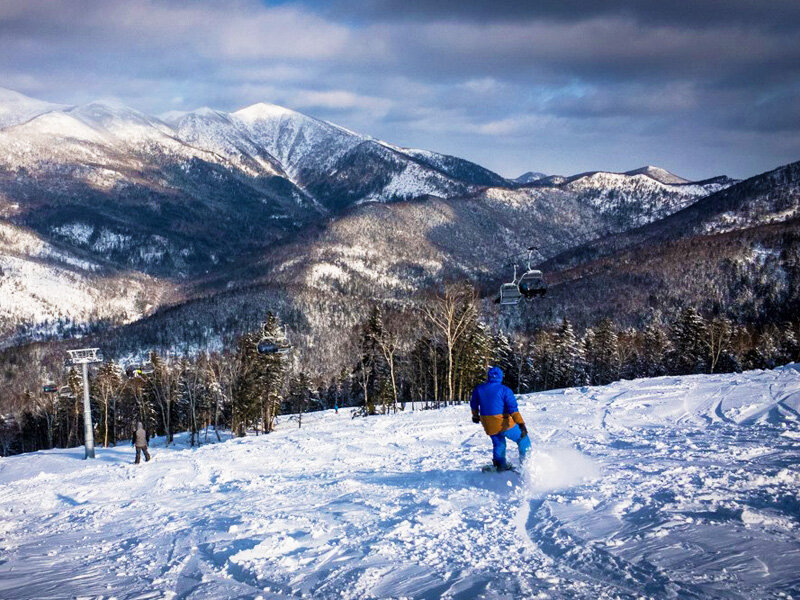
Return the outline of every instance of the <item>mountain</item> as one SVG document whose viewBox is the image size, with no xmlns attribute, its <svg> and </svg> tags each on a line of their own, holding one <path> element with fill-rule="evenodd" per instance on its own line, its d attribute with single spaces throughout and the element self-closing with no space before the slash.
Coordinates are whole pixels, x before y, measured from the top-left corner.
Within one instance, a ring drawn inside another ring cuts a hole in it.
<svg viewBox="0 0 800 600">
<path fill-rule="evenodd" d="M 68 107 L 67 106 L 42 101 L 31 98 L 17 92 L 0 87 L 0 129 L 11 126 L 23 123 L 44 113 Z"/>
<path fill-rule="evenodd" d="M 232 165 L 219 154 L 184 143 L 165 122 L 126 108 L 94 103 L 84 106 L 47 112 L 26 122 L 0 130 L 0 202 L 15 206 L 9 221 L 30 228 L 43 237 L 89 251 L 99 258 L 112 260 L 122 268 L 131 268 L 160 276 L 185 277 L 234 260 L 247 253 L 260 250 L 308 220 L 317 218 L 321 210 L 290 181 L 277 175 L 247 172 Z M 88 236 L 71 236 L 73 230 L 90 231 Z M 102 241 L 114 238 L 110 245 Z"/>
<path fill-rule="evenodd" d="M 527 184 L 532 183 L 547 177 L 547 175 L 543 173 L 531 171 L 528 171 L 513 180 L 515 182 L 521 184 Z"/>
<path fill-rule="evenodd" d="M 328 298 L 324 310 L 340 310 L 358 296 L 347 324 L 359 319 L 361 302 L 376 297 L 404 299 L 448 277 L 465 276 L 476 281 L 491 280 L 510 255 L 535 242 L 547 258 L 596 238 L 652 222 L 732 183 L 724 178 L 695 183 L 665 183 L 648 174 L 589 173 L 571 177 L 545 177 L 523 187 L 469 161 L 424 150 L 402 148 L 283 107 L 261 103 L 230 113 L 207 108 L 156 118 L 126 107 L 97 102 L 75 107 L 50 105 L 11 92 L 0 95 L 7 103 L 4 113 L 18 115 L 0 130 L 0 221 L 77 260 L 99 265 L 111 276 L 146 281 L 149 310 L 136 312 L 126 303 L 125 316 L 108 317 L 115 323 L 127 323 L 137 314 L 169 331 L 164 319 L 187 317 L 196 303 L 217 311 L 201 340 L 217 339 L 250 325 L 251 309 L 263 313 L 265 294 L 293 315 L 298 325 L 305 320 L 333 323 L 319 314 L 319 294 Z M 36 294 L 27 286 L 14 298 L 15 321 L 36 332 L 37 323 L 61 318 L 66 313 L 88 321 L 87 312 L 63 311 L 56 300 L 33 315 L 19 308 Z M 98 299 L 110 289 L 99 278 L 87 277 L 78 285 Z M 221 294 L 242 310 L 238 318 L 213 298 Z M 44 260 L 32 254 L 29 267 Z"/>
<path fill-rule="evenodd" d="M 590 323 L 601 317 L 611 317 L 624 324 L 638 324 L 650 314 L 669 313 L 688 303 L 712 314 L 726 314 L 741 321 L 792 319 L 800 309 L 800 163 L 793 163 L 746 180 L 712 194 L 669 216 L 649 224 L 574 247 L 542 263 L 552 287 L 548 296 L 525 314 L 522 319 L 531 326 L 569 315 L 579 323 Z"/>
<path fill-rule="evenodd" d="M 648 165 L 637 169 L 625 172 L 624 175 L 645 175 L 661 183 L 674 185 L 690 183 L 690 181 L 661 168 Z"/>
<path fill-rule="evenodd" d="M 568 189 L 532 187 L 523 189 L 489 188 L 471 198 L 439 199 L 361 204 L 316 227 L 307 229 L 295 240 L 275 247 L 260 259 L 207 276 L 186 293 L 191 299 L 97 339 L 97 343 L 120 355 L 134 354 L 141 347 L 167 348 L 173 345 L 189 349 L 216 348 L 239 333 L 258 327 L 267 306 L 288 321 L 290 336 L 302 350 L 302 363 L 309 372 L 337 371 L 346 364 L 347 353 L 342 351 L 342 332 L 348 332 L 366 317 L 374 301 L 413 306 L 423 292 L 448 281 L 465 279 L 478 283 L 491 299 L 502 281 L 512 279 L 511 258 L 531 244 L 538 245 L 546 258 L 621 229 L 618 215 L 590 205 Z"/>
<path fill-rule="evenodd" d="M 419 150 L 404 149 L 357 134 L 339 126 L 275 105 L 260 103 L 227 115 L 216 112 L 211 119 L 206 108 L 202 113 L 190 113 L 172 121 L 178 136 L 185 141 L 206 149 L 222 152 L 229 158 L 261 152 L 273 159 L 284 174 L 328 210 L 337 211 L 359 202 L 401 200 L 433 195 L 442 197 L 469 194 L 474 186 L 506 183 L 502 177 L 462 159 Z"/>
<path fill-rule="evenodd" d="M 48 243 L 31 231 L 0 221 L 0 299 L 0 348 L 20 340 L 74 335 L 102 327 L 117 326 L 137 320 L 151 313 L 158 306 L 173 299 L 170 286 L 141 274 L 115 270 L 106 262 L 96 261 L 82 253 Z M 77 236 L 85 235 L 89 232 L 76 230 L 71 233 Z M 104 239 L 106 245 L 114 242 L 110 239 Z"/>
<path fill-rule="evenodd" d="M 549 266 L 563 267 L 572 264 L 576 260 L 585 261 L 644 244 L 650 245 L 663 244 L 680 239 L 743 230 L 765 224 L 787 222 L 800 216 L 800 162 L 787 165 L 723 188 L 668 216 L 644 226 L 596 241 L 586 246 L 578 246 L 553 259 Z"/>
</svg>

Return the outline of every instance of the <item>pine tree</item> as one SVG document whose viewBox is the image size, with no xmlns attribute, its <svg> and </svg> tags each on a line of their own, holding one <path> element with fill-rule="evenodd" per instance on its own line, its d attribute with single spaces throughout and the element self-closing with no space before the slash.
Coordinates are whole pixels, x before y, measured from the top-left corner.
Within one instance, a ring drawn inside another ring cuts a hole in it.
<svg viewBox="0 0 800 600">
<path fill-rule="evenodd" d="M 491 354 L 491 338 L 485 325 L 476 319 L 471 324 L 465 334 L 456 345 L 454 353 L 454 371 L 456 395 L 455 400 L 465 401 L 469 399 L 473 388 L 479 383 L 484 380 Z"/>
<path fill-rule="evenodd" d="M 584 344 L 588 378 L 591 385 L 604 385 L 619 379 L 620 364 L 618 338 L 613 322 L 609 319 L 603 319 L 595 329 L 588 330 L 584 338 Z"/>
<path fill-rule="evenodd" d="M 643 377 L 655 377 L 667 374 L 666 358 L 671 349 L 669 338 L 663 328 L 658 324 L 653 322 L 646 327 L 643 334 L 643 341 L 640 356 L 641 365 L 640 372 L 636 375 Z"/>
<path fill-rule="evenodd" d="M 705 321 L 698 311 L 691 306 L 682 310 L 673 326 L 671 335 L 673 348 L 670 356 L 671 370 L 675 375 L 693 374 L 706 372 L 707 367 L 705 338 L 707 334 Z"/>
<path fill-rule="evenodd" d="M 521 357 L 516 354 L 509 339 L 503 332 L 491 336 L 491 360 L 492 364 L 502 369 L 505 375 L 504 383 L 513 390 L 519 393 L 520 387 L 520 378 L 522 363 Z"/>
<path fill-rule="evenodd" d="M 535 390 L 544 390 L 551 389 L 555 384 L 557 378 L 556 367 L 556 354 L 557 350 L 556 345 L 557 334 L 545 331 L 540 331 L 535 335 L 533 343 L 533 351 L 531 355 L 531 360 L 535 374 L 533 384 Z"/>
<path fill-rule="evenodd" d="M 388 370 L 384 365 L 383 355 L 378 342 L 383 333 L 383 319 L 380 306 L 374 305 L 368 318 L 357 330 L 357 340 L 356 344 L 359 355 L 359 360 L 353 372 L 354 377 L 360 386 L 363 397 L 363 414 L 368 415 L 376 415 L 376 406 L 379 401 L 377 394 L 383 383 Z"/>
<path fill-rule="evenodd" d="M 301 372 L 290 379 L 286 402 L 289 411 L 297 415 L 298 429 L 302 427 L 302 416 L 308 409 L 310 401 L 312 396 L 311 383 L 306 373 Z"/>
<path fill-rule="evenodd" d="M 256 367 L 259 403 L 261 411 L 260 419 L 265 433 L 271 432 L 281 403 L 281 395 L 289 365 L 287 355 L 278 353 L 258 355 Z M 288 344 L 279 318 L 274 313 L 268 312 L 265 320 L 262 324 L 261 330 L 262 336 L 274 341 L 281 346 Z"/>
<path fill-rule="evenodd" d="M 246 334 L 238 338 L 232 380 L 232 425 L 237 435 L 244 436 L 249 425 L 258 426 L 265 434 L 273 431 L 275 419 L 280 409 L 285 376 L 288 368 L 287 356 L 279 353 L 259 354 L 257 349 L 260 339 L 266 338 L 280 345 L 286 343 L 281 325 L 277 316 L 269 312 L 259 331 Z"/>
<path fill-rule="evenodd" d="M 800 346 L 792 322 L 785 322 L 780 330 L 780 359 L 782 363 L 797 362 L 800 358 Z"/>
<path fill-rule="evenodd" d="M 569 321 L 565 317 L 556 335 L 553 370 L 554 374 L 554 384 L 558 387 L 568 387 L 582 384 L 584 380 L 584 356 L 583 349 Z"/>
</svg>

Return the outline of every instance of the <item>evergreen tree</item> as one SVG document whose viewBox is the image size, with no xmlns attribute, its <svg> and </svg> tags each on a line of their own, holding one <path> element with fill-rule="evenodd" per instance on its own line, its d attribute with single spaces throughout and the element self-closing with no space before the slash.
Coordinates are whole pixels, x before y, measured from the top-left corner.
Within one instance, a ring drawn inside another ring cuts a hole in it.
<svg viewBox="0 0 800 600">
<path fill-rule="evenodd" d="M 584 381 L 584 356 L 583 349 L 569 321 L 565 317 L 556 334 L 553 363 L 553 373 L 554 385 L 558 387 L 568 387 L 576 385 L 581 385 Z"/>
<path fill-rule="evenodd" d="M 800 360 L 800 345 L 794 328 L 791 322 L 785 322 L 780 329 L 780 359 L 782 363 L 796 362 Z"/>
<path fill-rule="evenodd" d="M 465 401 L 469 400 L 473 388 L 479 383 L 484 380 L 491 354 L 491 338 L 485 325 L 476 318 L 462 337 L 456 344 L 454 352 L 454 373 L 456 400 Z"/>
<path fill-rule="evenodd" d="M 671 370 L 674 375 L 693 374 L 707 372 L 707 354 L 704 340 L 707 334 L 705 320 L 694 307 L 689 307 L 682 310 L 673 326 L 671 338 L 673 348 L 670 357 Z"/>
<path fill-rule="evenodd" d="M 671 349 L 669 338 L 663 328 L 657 323 L 653 322 L 646 327 L 643 334 L 643 341 L 640 355 L 641 367 L 636 376 L 645 377 L 655 377 L 667 374 L 666 358 Z"/>
<path fill-rule="evenodd" d="M 519 392 L 520 388 L 520 374 L 522 363 L 522 357 L 516 354 L 509 339 L 503 332 L 491 336 L 491 361 L 492 365 L 500 367 L 505 374 L 504 383 L 514 391 Z"/>
<path fill-rule="evenodd" d="M 268 433 L 273 430 L 275 418 L 281 403 L 282 393 L 287 372 L 289 368 L 289 359 L 287 355 L 278 353 L 258 355 L 256 370 L 257 374 L 258 395 L 261 412 L 260 418 L 264 432 Z M 268 312 L 261 329 L 262 336 L 274 341 L 281 347 L 287 343 L 282 325 L 278 317 L 273 312 Z"/>
<path fill-rule="evenodd" d="M 259 354 L 257 350 L 258 342 L 265 337 L 279 344 L 286 343 L 281 325 L 277 316 L 269 312 L 259 331 L 246 334 L 238 338 L 232 389 L 233 427 L 237 435 L 245 435 L 247 427 L 259 425 L 264 434 L 273 431 L 275 418 L 279 412 L 288 362 L 286 355 L 278 353 L 266 354 Z"/>
<path fill-rule="evenodd" d="M 603 319 L 595 329 L 588 330 L 584 340 L 584 344 L 588 378 L 591 385 L 603 385 L 619 379 L 620 363 L 618 337 L 611 319 Z"/>
<path fill-rule="evenodd" d="M 359 360 L 353 372 L 354 378 L 360 386 L 363 397 L 363 414 L 372 415 L 376 414 L 376 407 L 382 400 L 376 397 L 384 382 L 388 371 L 384 364 L 383 354 L 380 348 L 378 339 L 383 335 L 383 319 L 380 306 L 374 305 L 368 318 L 359 328 L 357 332 L 357 350 L 359 354 Z"/>
<path fill-rule="evenodd" d="M 306 374 L 302 371 L 290 379 L 286 403 L 289 411 L 296 414 L 298 423 L 298 428 L 302 427 L 302 416 L 308 409 L 312 396 L 311 382 Z"/>
</svg>

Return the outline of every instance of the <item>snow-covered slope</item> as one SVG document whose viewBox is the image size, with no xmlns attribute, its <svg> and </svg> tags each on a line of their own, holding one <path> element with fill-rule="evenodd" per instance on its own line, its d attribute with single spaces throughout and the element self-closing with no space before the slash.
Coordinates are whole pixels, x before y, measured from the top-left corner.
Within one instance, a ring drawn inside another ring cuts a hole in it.
<svg viewBox="0 0 800 600">
<path fill-rule="evenodd" d="M 259 103 L 232 113 L 232 117 L 246 126 L 254 140 L 279 160 L 289 174 L 294 178 L 300 177 L 303 172 L 313 169 L 325 170 L 331 168 L 349 151 L 367 139 L 358 134 L 324 121 L 319 120 L 280 106 L 264 103 Z M 311 161 L 316 161 L 316 167 L 312 166 Z"/>
<path fill-rule="evenodd" d="M 105 266 L 51 245 L 32 232 L 0 221 L 0 339 L 7 343 L 17 337 L 25 338 L 55 336 L 80 332 L 82 328 L 97 320 L 104 320 L 116 324 L 128 323 L 149 313 L 165 299 L 169 297 L 169 287 L 143 275 L 120 273 L 108 273 Z M 73 231 L 72 235 L 80 235 L 82 231 Z"/>
<path fill-rule="evenodd" d="M 43 241 L 98 262 L 184 283 L 189 295 L 204 295 L 251 285 L 256 278 L 300 285 L 295 297 L 309 288 L 359 287 L 360 297 L 409 295 L 434 279 L 453 275 L 492 276 L 500 259 L 536 241 L 548 257 L 599 235 L 621 232 L 663 217 L 728 184 L 723 181 L 695 184 L 660 183 L 658 169 L 635 175 L 599 173 L 568 178 L 546 177 L 523 187 L 469 161 L 424 150 L 399 147 L 283 107 L 260 103 L 232 113 L 206 109 L 156 118 L 122 106 L 103 103 L 64 108 L 0 92 L 0 108 L 16 116 L 0 128 L 0 220 L 34 231 Z M 287 247 L 299 258 L 298 278 L 290 282 L 268 268 L 285 266 Z M 365 230 L 373 233 L 371 257 L 362 261 L 363 236 Z M 50 303 L 49 318 L 58 318 L 60 306 Z M 388 219 L 379 204 L 390 206 Z"/>
<path fill-rule="evenodd" d="M 743 598 L 792 597 L 800 592 L 799 424 L 800 369 L 792 366 L 768 372 L 642 380 L 530 395 L 520 402 L 534 445 L 523 475 L 481 473 L 478 468 L 489 461 L 490 442 L 462 405 L 439 411 L 417 411 L 366 419 L 351 419 L 345 410 L 305 415 L 299 430 L 295 419 L 281 418 L 276 433 L 189 449 L 181 439 L 173 449 L 154 443 L 152 462 L 133 466 L 131 446 L 99 450 L 96 462 L 82 462 L 83 449 L 51 451 L 0 459 L 0 596 L 7 599 L 53 597 L 107 597 L 286 598 L 301 595 L 317 598 Z"/>
<path fill-rule="evenodd" d="M 18 124 L 23 123 L 35 117 L 50 111 L 67 108 L 63 105 L 46 102 L 31 98 L 12 90 L 0 88 L 0 129 Z"/>
<path fill-rule="evenodd" d="M 729 185 L 715 182 L 699 184 L 687 184 L 684 179 L 679 183 L 662 181 L 640 171 L 621 174 L 616 173 L 596 172 L 569 180 L 560 186 L 574 193 L 593 207 L 618 218 L 625 223 L 625 228 L 640 226 L 667 216 Z"/>
<path fill-rule="evenodd" d="M 668 184 L 683 184 L 690 183 L 690 180 L 678 176 L 662 168 L 657 167 L 650 165 L 648 165 L 637 169 L 625 172 L 624 175 L 645 175 L 661 183 Z"/>
<path fill-rule="evenodd" d="M 203 108 L 189 113 L 184 113 L 171 121 L 178 137 L 191 145 L 204 148 L 224 156 L 244 169 L 252 169 L 254 174 L 275 175 L 285 175 L 281 164 L 254 140 L 245 126 L 241 121 L 226 113 L 207 108 Z"/>
</svg>

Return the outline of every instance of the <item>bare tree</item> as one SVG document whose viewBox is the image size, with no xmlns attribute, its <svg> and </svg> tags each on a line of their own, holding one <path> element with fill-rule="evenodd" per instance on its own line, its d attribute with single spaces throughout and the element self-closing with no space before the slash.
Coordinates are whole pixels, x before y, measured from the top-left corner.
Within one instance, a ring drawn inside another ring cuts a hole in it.
<svg viewBox="0 0 800 600">
<path fill-rule="evenodd" d="M 733 327 L 731 322 L 725 317 L 717 317 L 707 323 L 702 335 L 701 339 L 708 351 L 709 363 L 709 372 L 714 373 L 720 358 L 725 350 L 729 348 L 733 337 Z"/>
<path fill-rule="evenodd" d="M 163 359 L 154 352 L 150 354 L 154 370 L 148 379 L 153 396 L 157 403 L 162 417 L 162 423 L 166 436 L 166 444 L 169 445 L 173 440 L 174 436 L 171 417 L 179 378 L 178 369 L 175 369 L 168 358 Z"/>
<path fill-rule="evenodd" d="M 101 402 L 103 409 L 103 444 L 106 449 L 109 445 L 109 406 L 116 398 L 123 386 L 123 382 L 120 375 L 119 368 L 112 362 L 101 364 L 95 379 L 95 395 Z M 112 415 L 116 413 L 113 409 Z"/>
<path fill-rule="evenodd" d="M 454 381 L 454 349 L 463 336 L 468 332 L 477 315 L 477 298 L 475 290 L 471 286 L 464 284 L 453 284 L 446 287 L 442 295 L 438 295 L 423 306 L 424 314 L 430 322 L 441 334 L 444 340 L 447 352 L 447 384 L 448 396 L 447 400 L 451 401 L 455 400 Z"/>
</svg>

